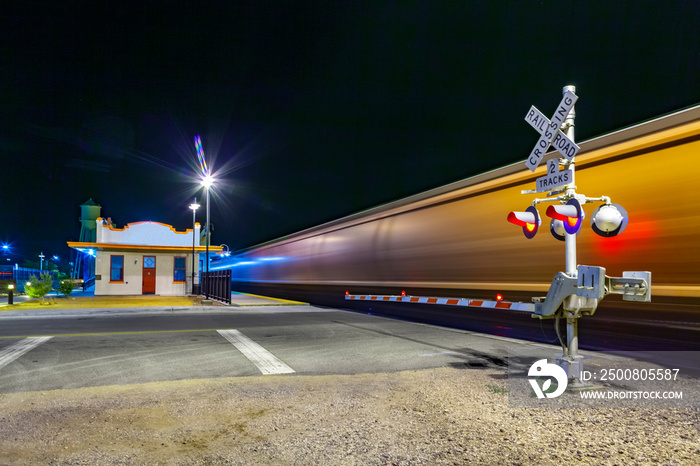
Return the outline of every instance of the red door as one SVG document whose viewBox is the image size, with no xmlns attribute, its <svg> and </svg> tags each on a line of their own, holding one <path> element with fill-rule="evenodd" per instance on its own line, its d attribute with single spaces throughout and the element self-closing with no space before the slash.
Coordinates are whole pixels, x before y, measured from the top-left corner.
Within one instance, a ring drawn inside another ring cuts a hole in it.
<svg viewBox="0 0 700 466">
<path fill-rule="evenodd" d="M 155 294 L 156 262 L 156 256 L 143 256 L 143 275 L 142 294 Z"/>
</svg>

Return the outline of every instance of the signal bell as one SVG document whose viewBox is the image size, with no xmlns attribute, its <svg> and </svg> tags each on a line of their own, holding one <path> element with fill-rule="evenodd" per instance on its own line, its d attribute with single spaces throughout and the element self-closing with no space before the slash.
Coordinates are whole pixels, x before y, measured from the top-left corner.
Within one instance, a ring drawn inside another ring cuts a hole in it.
<svg viewBox="0 0 700 466">
<path fill-rule="evenodd" d="M 524 235 L 529 239 L 533 238 L 537 232 L 541 223 L 541 219 L 537 209 L 533 206 L 529 206 L 525 212 L 509 212 L 507 219 L 509 222 L 522 227 Z"/>
<path fill-rule="evenodd" d="M 625 209 L 621 205 L 611 203 L 609 204 L 604 204 L 596 209 L 591 216 L 591 226 L 595 233 L 604 237 L 612 237 L 618 235 L 626 228 L 629 218 Z"/>
</svg>

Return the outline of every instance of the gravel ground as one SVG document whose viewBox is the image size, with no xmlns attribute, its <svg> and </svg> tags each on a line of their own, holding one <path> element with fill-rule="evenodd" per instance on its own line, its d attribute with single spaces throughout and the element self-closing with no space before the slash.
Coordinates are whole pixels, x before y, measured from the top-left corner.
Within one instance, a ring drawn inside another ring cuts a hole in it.
<svg viewBox="0 0 700 466">
<path fill-rule="evenodd" d="M 700 411 L 689 409 L 509 409 L 505 372 L 489 369 L 444 368 L 429 370 L 343 376 L 270 376 L 178 381 L 0 395 L 0 464 L 312 464 L 316 465 L 371 464 L 635 464 L 700 465 Z"/>
</svg>

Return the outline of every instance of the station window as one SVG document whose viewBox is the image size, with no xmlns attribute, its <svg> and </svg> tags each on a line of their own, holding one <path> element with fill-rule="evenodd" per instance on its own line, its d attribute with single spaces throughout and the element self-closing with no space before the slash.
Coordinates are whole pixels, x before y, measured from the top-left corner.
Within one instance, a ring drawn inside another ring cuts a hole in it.
<svg viewBox="0 0 700 466">
<path fill-rule="evenodd" d="M 185 282 L 186 278 L 186 257 L 174 257 L 174 282 Z"/>
<path fill-rule="evenodd" d="M 123 269 L 124 267 L 124 255 L 110 255 L 110 281 L 115 281 L 122 282 L 124 279 Z"/>
</svg>

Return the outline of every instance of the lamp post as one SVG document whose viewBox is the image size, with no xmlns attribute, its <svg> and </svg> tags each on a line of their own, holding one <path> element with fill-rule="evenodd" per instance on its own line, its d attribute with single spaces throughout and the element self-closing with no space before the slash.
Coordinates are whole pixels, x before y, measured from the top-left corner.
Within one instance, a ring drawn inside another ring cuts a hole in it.
<svg viewBox="0 0 700 466">
<path fill-rule="evenodd" d="M 209 204 L 209 194 L 211 186 L 214 184 L 214 180 L 211 175 L 208 173 L 202 178 L 201 182 L 202 186 L 204 186 L 206 190 L 206 272 L 209 273 L 209 256 L 210 234 L 210 226 L 209 217 L 210 211 Z M 208 279 L 205 275 L 205 298 L 209 299 Z"/>
<path fill-rule="evenodd" d="M 193 203 L 188 206 L 193 212 L 193 230 L 192 228 L 193 236 L 192 261 L 192 294 L 195 295 L 195 235 L 195 230 L 196 210 L 201 206 L 197 202 L 195 197 Z"/>
<path fill-rule="evenodd" d="M 45 255 L 44 257 L 43 251 L 42 251 L 39 256 L 40 258 L 40 271 L 43 271 L 43 262 Z"/>
</svg>

